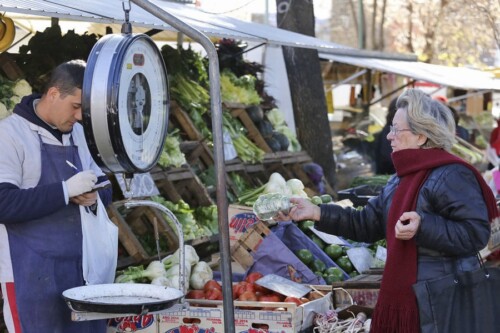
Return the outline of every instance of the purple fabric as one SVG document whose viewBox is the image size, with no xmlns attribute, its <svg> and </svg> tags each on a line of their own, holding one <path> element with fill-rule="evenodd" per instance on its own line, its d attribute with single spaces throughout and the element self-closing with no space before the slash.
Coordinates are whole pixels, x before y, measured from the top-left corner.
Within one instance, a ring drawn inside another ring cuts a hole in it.
<svg viewBox="0 0 500 333">
<path fill-rule="evenodd" d="M 274 274 L 298 282 L 300 282 L 290 277 L 291 273 L 296 278 L 301 280 L 300 283 L 318 284 L 322 285 L 325 284 L 324 279 L 316 275 L 304 264 L 298 259 L 295 255 L 274 233 L 271 233 L 265 237 L 255 252 L 253 252 L 254 264 L 250 267 L 246 273 L 247 275 L 252 272 L 259 272 L 264 275 L 269 274 Z"/>
<path fill-rule="evenodd" d="M 288 248 L 294 252 L 301 249 L 308 249 L 313 255 L 315 259 L 319 259 L 325 263 L 326 267 L 337 267 L 341 269 L 323 250 L 300 230 L 294 223 L 290 222 L 281 222 L 272 228 L 273 233 L 278 236 L 278 237 Z M 344 272 L 344 277 L 347 279 L 351 277 L 348 274 Z"/>
</svg>

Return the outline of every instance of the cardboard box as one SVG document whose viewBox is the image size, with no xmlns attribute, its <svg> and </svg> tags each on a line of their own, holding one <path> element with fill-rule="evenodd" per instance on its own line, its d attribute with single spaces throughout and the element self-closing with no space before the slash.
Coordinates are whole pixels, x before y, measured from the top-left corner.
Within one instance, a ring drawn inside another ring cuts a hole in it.
<svg viewBox="0 0 500 333">
<path fill-rule="evenodd" d="M 109 320 L 108 333 L 138 332 L 143 333 L 157 333 L 157 324 L 161 333 L 180 333 L 185 332 L 208 333 L 225 333 L 222 301 L 196 300 L 187 300 L 191 303 L 188 308 L 178 305 L 157 314 L 150 314 L 142 316 L 133 316 Z M 314 314 L 332 309 L 331 292 L 323 297 L 298 306 L 293 303 L 275 302 L 252 302 L 234 301 L 235 332 L 240 333 L 299 333 L 310 329 L 313 324 Z M 266 309 L 281 307 L 283 311 L 270 310 Z"/>
<path fill-rule="evenodd" d="M 159 320 L 158 315 L 154 314 L 147 314 L 145 315 L 140 315 L 109 319 L 108 322 L 107 333 L 120 333 L 129 332 L 152 333 L 157 333 L 157 324 Z"/>
<path fill-rule="evenodd" d="M 230 246 L 235 245 L 239 239 L 247 230 L 250 227 L 259 221 L 253 213 L 252 207 L 245 206 L 239 205 L 229 205 L 228 210 L 229 234 Z"/>
</svg>

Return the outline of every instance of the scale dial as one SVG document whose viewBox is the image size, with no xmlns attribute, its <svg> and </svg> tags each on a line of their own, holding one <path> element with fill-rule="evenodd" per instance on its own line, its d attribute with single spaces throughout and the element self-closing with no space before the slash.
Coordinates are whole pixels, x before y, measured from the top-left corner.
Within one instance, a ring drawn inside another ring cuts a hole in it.
<svg viewBox="0 0 500 333">
<path fill-rule="evenodd" d="M 145 173 L 155 166 L 161 154 L 167 133 L 169 109 L 168 83 L 165 65 L 161 53 L 149 36 L 142 34 L 113 34 L 102 37 L 92 50 L 86 68 L 82 93 L 83 123 L 90 151 L 98 164 L 107 171 L 114 173 Z"/>
</svg>

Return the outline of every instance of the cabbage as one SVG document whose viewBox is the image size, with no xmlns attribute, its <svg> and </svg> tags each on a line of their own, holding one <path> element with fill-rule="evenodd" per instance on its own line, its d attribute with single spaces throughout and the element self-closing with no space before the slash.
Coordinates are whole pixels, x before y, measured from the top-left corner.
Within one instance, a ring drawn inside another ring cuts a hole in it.
<svg viewBox="0 0 500 333">
<path fill-rule="evenodd" d="M 22 79 L 20 80 L 18 80 L 16 84 L 14 86 L 12 91 L 14 95 L 21 97 L 32 94 L 32 89 L 30 85 L 26 80 Z"/>
</svg>

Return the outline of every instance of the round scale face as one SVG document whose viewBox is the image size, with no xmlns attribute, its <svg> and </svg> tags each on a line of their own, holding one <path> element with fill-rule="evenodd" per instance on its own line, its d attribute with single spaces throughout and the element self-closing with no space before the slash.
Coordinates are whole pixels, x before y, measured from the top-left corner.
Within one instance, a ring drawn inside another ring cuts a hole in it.
<svg viewBox="0 0 500 333">
<path fill-rule="evenodd" d="M 83 114 L 83 123 L 90 151 L 98 164 L 109 172 L 136 173 L 147 172 L 157 163 L 162 151 L 167 132 L 169 100 L 166 70 L 161 53 L 151 39 L 146 34 L 132 35 L 107 35 L 100 39 L 90 54 L 85 73 L 82 102 Z"/>
<path fill-rule="evenodd" d="M 166 108 L 166 77 L 162 73 L 163 67 L 161 63 L 162 59 L 157 57 L 155 52 L 151 52 L 151 45 L 144 39 L 139 39 L 128 47 L 123 58 L 123 66 L 119 80 L 118 107 L 120 132 L 124 148 L 129 159 L 140 169 L 146 169 L 156 162 L 158 153 L 161 153 L 163 147 L 165 128 L 168 119 L 165 119 L 166 112 L 160 112 Z"/>
</svg>

